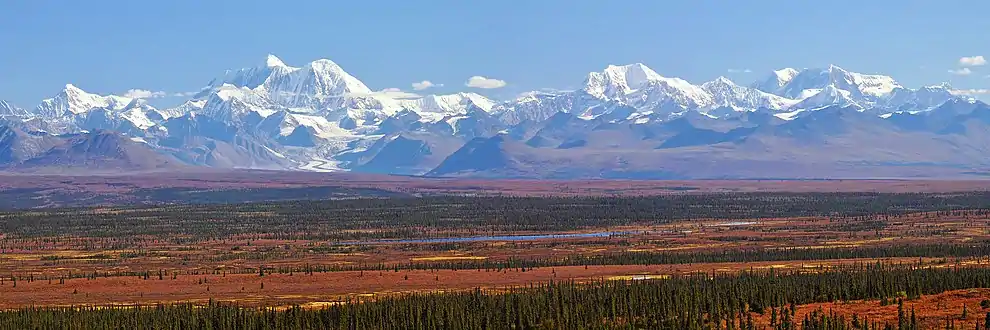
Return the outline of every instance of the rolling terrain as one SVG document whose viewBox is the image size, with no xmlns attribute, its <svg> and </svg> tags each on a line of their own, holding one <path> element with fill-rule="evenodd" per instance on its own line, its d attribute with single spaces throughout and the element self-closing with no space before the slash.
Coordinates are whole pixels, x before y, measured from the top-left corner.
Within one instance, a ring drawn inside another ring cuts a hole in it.
<svg viewBox="0 0 990 330">
<path fill-rule="evenodd" d="M 355 198 L 443 196 L 599 196 L 604 197 L 685 194 L 765 192 L 821 192 L 940 193 L 990 191 L 990 180 L 905 180 L 901 179 L 855 180 L 649 180 L 603 179 L 584 180 L 566 179 L 552 180 L 418 177 L 360 173 L 329 173 L 298 171 L 224 170 L 195 168 L 177 171 L 165 170 L 126 174 L 103 173 L 82 175 L 71 173 L 0 173 L 0 209 L 102 206 L 121 206 L 151 204 L 241 203 L 245 202 Z"/>
</svg>

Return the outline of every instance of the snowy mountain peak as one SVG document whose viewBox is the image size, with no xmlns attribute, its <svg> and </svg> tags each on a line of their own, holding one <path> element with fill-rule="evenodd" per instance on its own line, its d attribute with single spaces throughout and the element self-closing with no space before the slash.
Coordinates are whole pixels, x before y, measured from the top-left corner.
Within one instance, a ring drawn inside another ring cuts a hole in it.
<svg viewBox="0 0 990 330">
<path fill-rule="evenodd" d="M 336 63 L 327 59 L 316 60 L 300 68 L 288 66 L 274 55 L 268 55 L 265 66 L 261 67 L 247 68 L 228 72 L 222 77 L 215 79 L 208 84 L 207 89 L 215 89 L 227 84 L 237 87 L 243 87 L 267 96 L 282 106 L 291 107 L 313 107 L 323 103 L 326 98 L 343 97 L 348 94 L 360 94 L 365 95 L 373 93 L 365 84 L 345 71 Z M 208 92 L 198 94 L 197 98 L 208 97 Z"/>
<path fill-rule="evenodd" d="M 345 71 L 336 63 L 328 59 L 319 59 L 308 64 L 312 69 L 312 83 L 317 84 L 315 91 L 319 92 L 323 92 L 323 95 L 342 95 L 348 93 L 370 93 L 373 91 L 359 80 Z"/>
<path fill-rule="evenodd" d="M 833 64 L 829 64 L 829 66 L 825 69 L 829 72 L 833 72 L 846 73 L 849 72 L 845 70 L 838 66 Z"/>
<path fill-rule="evenodd" d="M 724 107 L 736 110 L 752 110 L 762 108 L 777 110 L 782 110 L 797 102 L 764 92 L 754 88 L 750 87 L 739 86 L 726 77 L 721 76 L 712 81 L 702 84 L 701 88 L 710 93 L 714 102 L 713 107 Z"/>
<path fill-rule="evenodd" d="M 276 56 L 272 54 L 267 55 L 266 65 L 269 67 L 288 67 L 283 61 Z"/>
<path fill-rule="evenodd" d="M 853 99 L 850 91 L 838 88 L 834 85 L 828 85 L 803 99 L 800 103 L 793 106 L 793 109 L 811 109 L 829 105 L 850 106 L 860 107 L 860 105 Z"/>
<path fill-rule="evenodd" d="M 776 78 L 784 83 L 788 82 L 796 76 L 800 72 L 793 68 L 784 68 L 777 70 L 773 71 L 773 73 Z"/>
<path fill-rule="evenodd" d="M 888 95 L 898 88 L 904 88 L 898 82 L 891 77 L 882 75 L 872 75 L 853 73 L 852 74 L 855 83 L 861 93 L 870 97 L 879 98 Z"/>
<path fill-rule="evenodd" d="M 171 117 L 161 112 L 148 104 L 145 100 L 139 99 L 135 99 L 126 106 L 116 115 L 121 118 L 128 121 L 137 128 L 144 130 L 157 125 L 156 121 L 162 121 Z"/>
<path fill-rule="evenodd" d="M 136 99 L 132 99 L 124 108 L 126 109 L 133 108 L 148 107 L 149 106 L 146 100 L 137 98 Z"/>
<path fill-rule="evenodd" d="M 418 99 L 400 100 L 400 104 L 404 108 L 413 110 L 426 118 L 431 118 L 435 120 L 441 117 L 431 116 L 431 114 L 440 114 L 444 115 L 463 114 L 474 108 L 478 108 L 486 112 L 490 112 L 495 106 L 495 102 L 481 95 L 474 93 L 458 93 L 446 95 L 428 95 Z"/>
<path fill-rule="evenodd" d="M 465 101 L 471 103 L 489 113 L 495 105 L 495 102 L 488 98 L 478 94 L 474 93 L 457 93 L 457 95 L 465 99 Z"/>
<path fill-rule="evenodd" d="M 229 84 L 225 84 L 213 89 L 206 99 L 205 103 L 199 104 L 185 104 L 179 107 L 184 107 L 186 112 L 198 112 L 203 115 L 217 120 L 232 123 L 238 122 L 242 120 L 247 116 L 254 113 L 261 117 L 265 117 L 281 109 L 271 101 L 266 95 L 255 92 L 245 87 L 240 87 Z M 165 112 L 171 114 L 181 112 L 176 110 L 169 110 Z"/>
<path fill-rule="evenodd" d="M 628 89 L 639 89 L 644 85 L 651 81 L 665 79 L 653 70 L 641 63 L 635 63 L 621 66 L 613 65 L 609 65 L 603 72 L 608 79 L 614 83 L 622 85 Z"/>
<path fill-rule="evenodd" d="M 73 84 L 69 83 L 64 86 L 63 91 L 64 93 L 71 94 L 87 94 L 87 93 Z"/>
<path fill-rule="evenodd" d="M 118 96 L 103 96 L 86 92 L 72 84 L 66 84 L 62 91 L 53 97 L 42 101 L 42 103 L 36 107 L 35 113 L 46 118 L 57 118 L 67 115 L 84 113 L 92 109 L 99 108 L 107 108 L 113 110 L 123 109 L 132 99 Z"/>
<path fill-rule="evenodd" d="M 714 80 L 710 82 L 704 83 L 707 84 L 713 84 L 726 85 L 735 86 L 736 84 L 730 79 L 724 76 L 720 76 Z"/>
<path fill-rule="evenodd" d="M 315 69 L 327 71 L 333 71 L 339 74 L 347 74 L 343 70 L 338 64 L 333 61 L 329 59 L 318 59 L 307 64 Z"/>
<path fill-rule="evenodd" d="M 593 72 L 588 74 L 583 91 L 589 95 L 601 100 L 616 100 L 637 107 L 663 107 L 668 109 L 705 107 L 710 104 L 712 100 L 711 96 L 700 87 L 679 78 L 668 78 L 660 75 L 642 63 L 635 63 L 627 65 L 610 65 L 601 72 Z M 595 110 L 586 115 L 594 115 Z"/>
<path fill-rule="evenodd" d="M 0 118 L 7 116 L 25 116 L 29 114 L 24 110 L 11 104 L 4 100 L 0 100 Z"/>
<path fill-rule="evenodd" d="M 892 78 L 887 76 L 863 74 L 851 72 L 835 65 L 830 65 L 826 68 L 810 69 L 805 69 L 796 74 L 792 79 L 771 93 L 791 99 L 802 99 L 830 86 L 840 90 L 848 92 L 851 98 L 860 99 L 868 103 L 874 103 L 888 96 L 897 89 L 903 87 Z M 761 90 L 765 91 L 769 84 L 761 85 Z"/>
<path fill-rule="evenodd" d="M 764 80 L 753 83 L 750 87 L 768 93 L 780 95 L 779 93 L 784 86 L 789 83 L 799 74 L 798 70 L 791 68 L 785 68 L 773 71 Z"/>
</svg>

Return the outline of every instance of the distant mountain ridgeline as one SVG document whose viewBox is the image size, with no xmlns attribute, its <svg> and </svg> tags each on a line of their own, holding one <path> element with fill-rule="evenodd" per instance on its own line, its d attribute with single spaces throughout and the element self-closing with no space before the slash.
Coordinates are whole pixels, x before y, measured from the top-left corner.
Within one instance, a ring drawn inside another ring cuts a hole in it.
<svg viewBox="0 0 990 330">
<path fill-rule="evenodd" d="M 3 171 L 61 173 L 184 171 L 196 168 L 343 171 L 411 175 L 512 178 L 619 178 L 642 179 L 742 178 L 969 178 L 990 171 L 990 106 L 961 95 L 945 83 L 908 89 L 889 76 L 854 73 L 835 66 L 819 69 L 781 69 L 752 84 L 739 85 L 724 77 L 697 85 L 678 78 L 664 77 L 643 64 L 613 65 L 587 75 L 580 90 L 527 93 L 513 100 L 495 101 L 474 93 L 422 96 L 373 90 L 330 60 L 318 60 L 297 68 L 271 55 L 262 66 L 231 71 L 212 80 L 191 99 L 174 108 L 158 109 L 139 99 L 91 94 L 69 83 L 60 93 L 27 110 L 0 100 L 0 167 Z"/>
</svg>

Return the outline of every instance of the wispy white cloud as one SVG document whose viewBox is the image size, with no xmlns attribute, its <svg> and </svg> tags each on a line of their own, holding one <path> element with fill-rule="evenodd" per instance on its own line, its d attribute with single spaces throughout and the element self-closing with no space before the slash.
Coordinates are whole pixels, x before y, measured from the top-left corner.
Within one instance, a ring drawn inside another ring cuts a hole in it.
<svg viewBox="0 0 990 330">
<path fill-rule="evenodd" d="M 753 71 L 750 69 L 728 69 L 727 71 L 730 73 L 750 73 Z"/>
<path fill-rule="evenodd" d="M 139 99 L 152 98 L 159 98 L 164 97 L 168 95 L 168 93 L 161 91 L 153 91 L 141 89 L 131 89 L 123 94 L 124 97 L 131 98 Z"/>
<path fill-rule="evenodd" d="M 491 89 L 500 88 L 506 86 L 506 82 L 502 80 L 492 78 L 488 78 L 481 76 L 471 76 L 465 84 L 467 87 L 487 89 Z"/>
<path fill-rule="evenodd" d="M 422 80 L 424 81 L 416 82 L 412 83 L 412 88 L 417 91 L 435 87 L 441 87 L 444 85 L 442 84 L 436 84 L 432 82 L 427 80 Z"/>
<path fill-rule="evenodd" d="M 177 92 L 179 93 L 174 93 L 170 96 L 177 97 L 190 97 L 198 93 L 199 92 Z"/>
<path fill-rule="evenodd" d="M 948 70 L 949 73 L 963 76 L 972 74 L 972 70 L 968 68 L 963 68 L 959 69 L 952 69 Z"/>
<path fill-rule="evenodd" d="M 409 92 L 405 92 L 398 88 L 387 88 L 377 92 L 373 92 L 374 95 L 379 95 L 384 96 L 395 99 L 412 99 L 421 98 L 422 96 L 418 94 Z"/>
<path fill-rule="evenodd" d="M 987 62 L 983 56 L 972 56 L 970 57 L 963 57 L 959 59 L 959 65 L 964 66 L 982 66 L 987 64 Z"/>
<path fill-rule="evenodd" d="M 970 96 L 990 94 L 990 89 L 962 89 L 960 90 L 954 90 L 950 91 L 951 94 L 956 95 L 963 95 Z"/>
</svg>

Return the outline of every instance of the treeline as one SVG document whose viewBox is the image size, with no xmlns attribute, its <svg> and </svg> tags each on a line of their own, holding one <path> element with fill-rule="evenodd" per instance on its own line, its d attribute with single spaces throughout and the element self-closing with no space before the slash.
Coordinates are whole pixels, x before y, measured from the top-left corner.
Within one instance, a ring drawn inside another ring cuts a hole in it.
<svg viewBox="0 0 990 330">
<path fill-rule="evenodd" d="M 322 272 L 372 270 L 469 270 L 480 269 L 488 271 L 499 271 L 513 269 L 528 269 L 546 267 L 578 266 L 631 265 L 657 265 L 707 263 L 734 263 L 780 261 L 815 261 L 845 259 L 864 259 L 912 257 L 923 258 L 942 258 L 945 263 L 949 258 L 960 259 L 981 259 L 990 258 L 990 242 L 979 242 L 970 244 L 934 244 L 851 247 L 821 248 L 771 248 L 729 249 L 717 251 L 671 252 L 625 252 L 590 255 L 570 255 L 558 257 L 541 257 L 448 261 L 422 261 L 394 264 L 349 264 L 286 266 L 268 269 L 272 272 L 282 273 L 295 272 Z M 255 272 L 257 269 L 244 269 L 239 272 Z"/>
<path fill-rule="evenodd" d="M 769 261 L 812 261 L 863 258 L 923 257 L 928 258 L 990 258 L 990 242 L 972 244 L 938 244 L 879 246 L 842 248 L 794 248 L 780 249 L 774 248 L 730 249 L 719 251 L 679 252 L 626 252 L 589 255 L 571 255 L 554 258 L 512 258 L 504 260 L 491 260 L 444 262 L 416 262 L 387 266 L 381 265 L 371 270 L 384 268 L 413 269 L 427 270 L 434 269 L 486 269 L 497 270 L 501 269 L 597 265 L 656 265 L 706 263 L 762 262 Z"/>
<path fill-rule="evenodd" d="M 660 329 L 757 329 L 754 318 L 769 318 L 772 329 L 910 329 L 918 324 L 909 317 L 911 312 L 902 306 L 896 323 L 883 323 L 853 315 L 848 317 L 819 311 L 802 318 L 797 317 L 796 306 L 809 303 L 869 299 L 880 299 L 882 304 L 894 304 L 924 295 L 969 288 L 985 288 L 990 286 L 990 269 L 972 268 L 910 268 L 873 264 L 812 273 L 764 271 L 750 271 L 727 275 L 701 273 L 660 280 L 626 281 L 596 281 L 591 283 L 549 282 L 525 288 L 506 290 L 477 290 L 466 292 L 418 293 L 364 300 L 346 301 L 319 309 L 290 308 L 286 309 L 246 308 L 212 302 L 203 308 L 186 304 L 150 307 L 62 308 L 34 308 L 0 311 L 0 327 L 8 329 L 62 329 L 83 328 L 122 329 Z"/>
<path fill-rule="evenodd" d="M 908 263 L 918 267 L 933 263 L 944 264 L 954 261 L 990 259 L 990 242 L 976 242 L 967 244 L 906 244 L 886 246 L 845 247 L 825 248 L 771 248 L 729 249 L 717 251 L 671 252 L 626 252 L 591 255 L 570 255 L 558 257 L 541 257 L 445 261 L 420 261 L 403 263 L 339 264 L 319 264 L 285 265 L 257 268 L 251 267 L 185 271 L 180 275 L 207 275 L 267 273 L 289 274 L 300 273 L 305 274 L 346 271 L 391 271 L 414 270 L 478 270 L 500 272 L 513 270 L 524 271 L 536 268 L 571 266 L 640 265 L 648 266 L 655 265 L 706 263 L 735 263 L 781 261 L 816 261 L 846 259 L 872 259 L 918 257 L 918 261 Z M 153 270 L 127 270 L 76 272 L 68 271 L 63 274 L 7 274 L 0 272 L 0 281 L 12 280 L 31 281 L 63 281 L 67 279 L 83 278 L 94 279 L 103 277 L 134 276 L 150 279 L 175 279 L 180 273 L 174 270 L 157 269 Z M 922 258 L 935 258 L 940 260 L 924 262 Z M 94 258 L 100 255 L 92 255 L 85 258 Z"/>
<path fill-rule="evenodd" d="M 104 205 L 153 204 L 218 204 L 294 200 L 324 200 L 336 198 L 355 198 L 412 196 L 407 193 L 389 191 L 384 189 L 319 186 L 318 187 L 266 188 L 222 188 L 212 189 L 190 188 L 141 188 L 126 192 L 99 193 L 46 187 L 42 188 L 20 188 L 0 190 L 0 210 L 43 208 L 58 205 L 69 207 L 88 207 Z M 131 184 L 108 183 L 108 185 L 119 185 L 127 190 Z M 67 181 L 61 184 L 73 184 Z"/>
<path fill-rule="evenodd" d="M 12 238 L 77 237 L 113 238 L 143 236 L 179 243 L 228 238 L 237 235 L 262 235 L 266 238 L 336 241 L 400 238 L 430 237 L 449 230 L 460 230 L 470 233 L 486 234 L 525 231 L 563 231 L 635 224 L 655 224 L 687 219 L 753 219 L 777 217 L 821 216 L 854 219 L 858 222 L 889 218 L 913 212 L 936 211 L 945 213 L 964 212 L 979 216 L 990 215 L 990 191 L 952 194 L 810 193 L 748 193 L 630 197 L 570 197 L 566 198 L 480 197 L 449 197 L 366 199 L 211 205 L 164 205 L 153 207 L 101 209 L 57 209 L 0 213 L 0 231 Z"/>
</svg>

